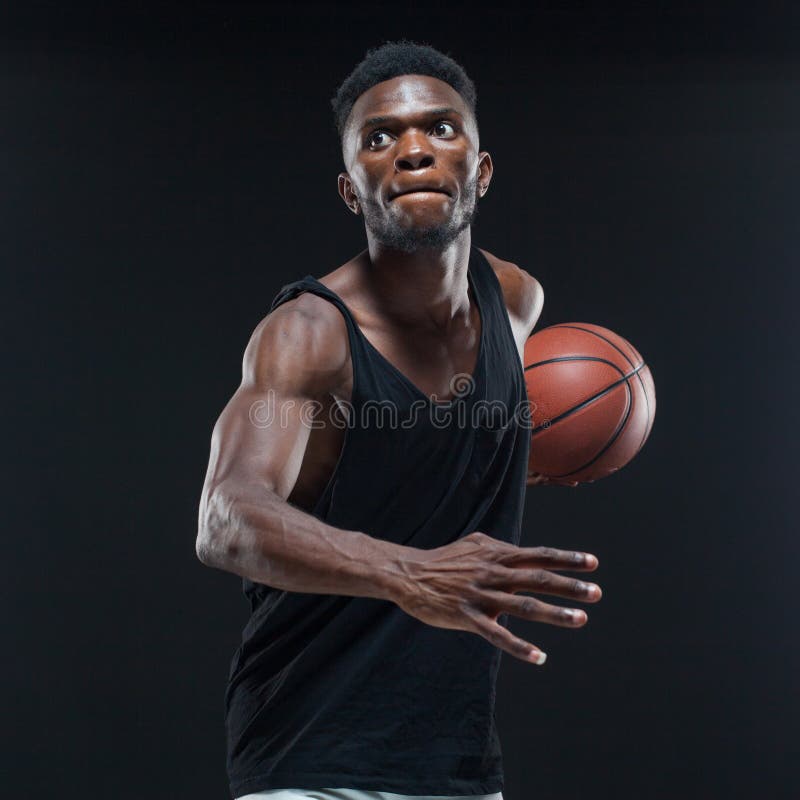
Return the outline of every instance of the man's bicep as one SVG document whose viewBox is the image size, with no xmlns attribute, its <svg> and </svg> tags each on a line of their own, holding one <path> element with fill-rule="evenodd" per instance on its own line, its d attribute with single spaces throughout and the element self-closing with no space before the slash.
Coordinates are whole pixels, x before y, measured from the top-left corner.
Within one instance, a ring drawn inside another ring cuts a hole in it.
<svg viewBox="0 0 800 800">
<path fill-rule="evenodd" d="M 239 387 L 218 418 L 212 435 L 211 458 L 209 465 L 208 488 L 212 489 L 224 484 L 233 490 L 235 486 L 242 490 L 249 485 L 271 490 L 286 500 L 297 480 L 310 433 L 310 428 L 306 421 L 309 412 L 308 405 L 314 399 L 271 388 L 264 390 L 251 384 L 244 384 Z"/>
</svg>

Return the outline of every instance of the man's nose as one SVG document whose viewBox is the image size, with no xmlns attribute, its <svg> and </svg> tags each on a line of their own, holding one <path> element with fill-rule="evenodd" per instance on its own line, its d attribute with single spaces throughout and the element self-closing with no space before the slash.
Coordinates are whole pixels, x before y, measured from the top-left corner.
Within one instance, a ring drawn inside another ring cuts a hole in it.
<svg viewBox="0 0 800 800">
<path fill-rule="evenodd" d="M 408 134 L 401 139 L 401 146 L 395 161 L 395 167 L 397 171 L 403 171 L 416 170 L 433 166 L 435 162 L 434 154 L 427 137 L 423 134 Z"/>
</svg>

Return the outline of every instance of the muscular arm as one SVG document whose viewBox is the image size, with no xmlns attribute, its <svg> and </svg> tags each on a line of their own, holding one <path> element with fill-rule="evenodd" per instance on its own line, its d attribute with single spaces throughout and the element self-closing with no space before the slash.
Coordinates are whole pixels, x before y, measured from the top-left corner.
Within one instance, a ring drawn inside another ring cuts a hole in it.
<svg viewBox="0 0 800 800">
<path fill-rule="evenodd" d="M 331 304 L 312 295 L 303 295 L 278 307 L 258 325 L 245 351 L 242 382 L 216 421 L 212 436 L 210 459 L 200 501 L 196 550 L 198 558 L 204 563 L 283 590 L 335 594 L 392 599 L 405 582 L 398 563 L 402 554 L 414 550 L 358 532 L 336 528 L 286 502 L 296 482 L 310 433 L 308 423 L 314 400 L 319 402 L 341 384 L 349 361 L 346 329 L 340 314 Z"/>
</svg>

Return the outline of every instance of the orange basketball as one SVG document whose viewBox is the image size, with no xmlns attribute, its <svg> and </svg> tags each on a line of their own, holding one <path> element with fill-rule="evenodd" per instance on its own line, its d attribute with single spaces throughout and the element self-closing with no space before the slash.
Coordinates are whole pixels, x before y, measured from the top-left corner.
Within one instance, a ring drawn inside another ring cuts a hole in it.
<svg viewBox="0 0 800 800">
<path fill-rule="evenodd" d="M 656 409 L 655 389 L 650 370 L 636 349 L 618 334 L 597 325 L 576 322 L 553 325 L 531 335 L 525 344 L 524 355 L 525 380 L 531 411 L 532 434 L 529 470 L 546 476 L 554 483 L 574 481 L 591 482 L 617 471 L 630 462 L 643 446 L 651 431 Z"/>
</svg>

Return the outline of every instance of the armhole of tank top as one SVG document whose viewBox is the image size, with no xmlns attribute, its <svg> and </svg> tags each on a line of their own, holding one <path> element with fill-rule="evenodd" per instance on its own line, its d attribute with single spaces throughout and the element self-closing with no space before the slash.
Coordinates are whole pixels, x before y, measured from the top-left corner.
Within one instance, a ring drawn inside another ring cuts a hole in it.
<svg viewBox="0 0 800 800">
<path fill-rule="evenodd" d="M 515 356 L 515 362 L 519 365 L 516 371 L 518 377 L 521 381 L 523 386 L 525 385 L 524 367 L 522 361 L 519 357 L 515 338 L 508 311 L 502 286 L 491 264 L 486 256 L 476 247 L 477 254 L 483 261 L 487 274 L 487 282 L 491 282 L 495 289 L 494 294 L 496 298 L 496 302 L 495 307 L 499 312 L 504 321 L 503 326 L 506 333 L 506 340 L 510 345 Z"/>
<path fill-rule="evenodd" d="M 348 338 L 348 346 L 352 367 L 353 374 L 351 396 L 349 403 L 349 414 L 357 413 L 360 390 L 359 376 L 356 361 L 357 334 L 354 328 L 354 322 L 350 319 L 348 311 L 343 308 L 343 301 L 335 298 L 326 292 L 315 291 L 316 285 L 307 279 L 317 280 L 309 275 L 303 279 L 304 287 L 290 299 L 294 299 L 303 292 L 308 291 L 325 300 L 335 307 L 344 319 Z M 333 470 L 322 492 L 309 513 L 315 516 L 319 515 L 321 511 L 330 501 L 330 497 L 342 470 L 343 463 L 351 445 L 353 426 L 348 416 L 348 421 L 345 426 L 341 449 Z M 328 288 L 320 284 L 322 289 Z"/>
</svg>

